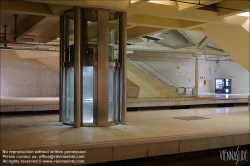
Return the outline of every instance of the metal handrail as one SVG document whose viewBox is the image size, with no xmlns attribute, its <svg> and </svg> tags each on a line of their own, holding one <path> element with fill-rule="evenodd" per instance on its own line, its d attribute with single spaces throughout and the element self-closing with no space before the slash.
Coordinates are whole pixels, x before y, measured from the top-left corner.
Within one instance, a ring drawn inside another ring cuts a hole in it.
<svg viewBox="0 0 250 166">
<path fill-rule="evenodd" d="M 141 65 L 135 62 L 131 59 L 128 57 L 126 58 L 133 64 L 141 69 L 149 74 L 149 75 L 158 80 L 168 87 L 169 87 L 171 88 L 172 87 L 167 84 L 165 84 L 165 82 L 161 80 L 161 79 L 157 77 L 151 72 Z"/>
<path fill-rule="evenodd" d="M 147 67 L 149 67 L 153 70 L 158 74 L 168 81 L 170 82 L 177 87 L 179 86 L 173 82 L 172 81 L 161 74 L 159 72 L 146 62 L 141 62 L 144 63 L 147 65 L 149 66 Z"/>
<path fill-rule="evenodd" d="M 178 85 L 175 84 L 171 81 L 162 75 L 150 66 L 147 64 L 143 62 L 139 62 L 145 65 L 147 66 L 145 67 L 144 67 L 148 72 L 149 70 L 145 68 L 147 67 L 148 67 L 154 72 L 151 72 L 152 74 L 156 76 L 156 75 L 160 76 L 156 78 L 163 80 L 165 80 L 166 80 L 170 82 L 176 87 Z M 167 81 L 163 81 L 165 82 Z"/>
<path fill-rule="evenodd" d="M 139 68 L 146 72 L 151 76 L 162 83 L 163 84 L 170 89 L 176 93 L 177 93 L 177 90 L 175 86 L 170 86 L 170 85 L 165 83 L 162 79 L 157 77 L 151 72 L 141 65 L 135 62 L 131 59 L 127 57 L 132 64 L 133 64 Z"/>
<path fill-rule="evenodd" d="M 138 63 L 138 62 L 133 61 L 131 58 L 127 57 L 128 60 L 133 64 L 144 71 L 157 80 L 167 87 L 175 93 L 185 95 L 193 95 L 193 87 L 180 87 L 176 84 L 174 83 L 170 80 L 161 74 L 149 65 L 147 63 L 143 62 Z M 191 89 L 191 90 L 190 94 L 187 94 L 187 89 Z M 180 89 L 183 89 L 183 91 L 181 94 Z M 171 82 L 172 85 L 171 85 L 166 82 Z M 147 69 L 148 68 L 152 69 L 151 70 L 151 71 Z M 147 68 L 145 67 L 146 65 L 147 67 Z"/>
</svg>

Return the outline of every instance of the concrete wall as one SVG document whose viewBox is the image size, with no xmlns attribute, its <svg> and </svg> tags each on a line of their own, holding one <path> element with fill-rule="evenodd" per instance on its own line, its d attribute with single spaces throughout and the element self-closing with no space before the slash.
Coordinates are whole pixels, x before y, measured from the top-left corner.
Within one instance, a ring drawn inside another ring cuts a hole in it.
<svg viewBox="0 0 250 166">
<path fill-rule="evenodd" d="M 19 58 L 15 51 L 11 50 L 1 50 L 0 54 L 1 62 L 0 61 L 1 69 L 1 97 L 37 97 L 54 96 L 58 96 L 59 79 L 59 75 L 49 68 L 41 63 L 34 59 L 25 59 Z"/>
<path fill-rule="evenodd" d="M 131 63 L 132 62 L 127 61 L 127 78 L 137 85 L 139 86 L 140 90 L 138 98 L 155 97 L 177 97 L 178 95 L 169 89 L 160 82 L 142 70 Z"/>
<path fill-rule="evenodd" d="M 1 56 L 1 96 L 5 97 L 16 96 L 58 96 L 59 76 L 56 72 L 47 66 L 39 62 L 35 59 L 25 59 L 18 57 L 14 50 L 1 50 L 0 54 Z M 237 94 L 242 94 L 249 93 L 249 73 L 246 69 L 229 57 L 221 57 L 219 63 L 214 60 L 219 59 L 218 56 L 207 55 L 206 58 L 204 55 L 199 58 L 199 77 L 205 77 L 206 81 L 206 86 L 201 82 L 205 79 L 200 79 L 199 90 L 200 93 L 214 93 L 214 82 L 215 78 L 232 78 L 232 93 Z M 170 80 L 179 86 L 194 87 L 195 65 L 195 60 L 192 55 L 167 53 L 143 52 L 136 51 L 134 54 L 128 56 L 133 56 L 133 59 L 146 62 Z M 140 88 L 140 96 L 145 98 L 146 91 L 151 89 L 149 88 Z M 154 89 L 149 92 L 152 93 L 157 90 Z M 161 91 L 156 93 L 160 96 Z M 148 81 L 142 81 L 145 83 Z M 142 86 L 142 83 L 138 84 Z"/>
<path fill-rule="evenodd" d="M 249 23 L 248 25 L 249 21 L 248 19 L 241 27 L 241 25 L 235 26 L 230 26 L 219 24 L 214 24 L 205 26 L 202 28 L 206 31 L 204 32 L 206 36 L 213 41 L 228 54 L 235 60 L 240 64 L 247 70 L 249 71 Z"/>
<path fill-rule="evenodd" d="M 229 56 L 206 55 L 202 55 L 199 59 L 199 77 L 204 77 L 201 79 L 199 79 L 199 93 L 214 93 L 215 89 L 215 78 L 227 78 L 232 79 L 232 94 L 244 94 L 249 93 L 249 72 L 245 68 L 235 61 Z M 195 87 L 195 59 L 192 55 L 168 53 L 144 52 L 135 51 L 133 55 L 129 55 L 129 57 L 134 60 L 143 61 L 152 67 L 161 74 L 165 77 L 169 79 L 176 84 L 181 87 Z M 206 80 L 206 86 L 204 86 L 203 81 Z M 219 62 L 216 61 L 219 60 Z"/>
<path fill-rule="evenodd" d="M 180 87 L 194 87 L 195 83 L 195 63 L 194 59 L 192 55 L 182 54 L 165 53 L 147 52 L 142 52 L 136 51 L 133 55 L 129 55 L 133 60 L 138 61 L 142 61 L 144 62 L 166 78 L 171 81 L 175 84 Z"/>
<path fill-rule="evenodd" d="M 242 66 L 238 63 L 234 61 L 229 57 L 214 58 L 210 58 L 213 56 L 207 56 L 207 60 L 212 59 L 210 60 L 220 59 L 220 61 L 206 61 L 206 59 L 204 55 L 199 58 L 199 76 L 203 77 L 205 77 L 206 82 L 206 86 L 204 86 L 203 82 L 204 78 L 203 79 L 199 79 L 199 93 L 214 93 L 215 85 L 215 79 L 218 78 L 225 78 L 232 79 L 232 94 L 248 94 L 249 92 L 249 72 Z"/>
</svg>

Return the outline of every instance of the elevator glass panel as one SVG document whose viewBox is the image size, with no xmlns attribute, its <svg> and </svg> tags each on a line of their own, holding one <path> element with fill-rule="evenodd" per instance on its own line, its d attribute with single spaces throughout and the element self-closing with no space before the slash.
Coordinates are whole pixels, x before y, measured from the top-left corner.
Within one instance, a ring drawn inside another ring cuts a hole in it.
<svg viewBox="0 0 250 166">
<path fill-rule="evenodd" d="M 108 114 L 108 119 L 109 123 L 116 123 L 120 120 L 118 119 L 119 115 L 119 111 L 120 113 L 119 106 L 119 66 L 118 68 L 119 61 L 119 15 L 116 13 L 110 12 L 109 15 L 109 62 L 111 62 L 109 68 L 109 79 L 108 86 L 109 84 L 108 105 L 109 109 Z"/>
<path fill-rule="evenodd" d="M 114 13 L 110 12 L 109 15 L 109 62 L 118 62 L 119 56 L 118 57 L 119 51 L 119 15 L 116 13 Z"/>
<path fill-rule="evenodd" d="M 98 60 L 98 54 L 97 41 L 98 43 L 97 24 L 98 19 L 97 16 L 97 11 L 95 10 L 83 10 L 83 44 L 84 51 L 83 54 L 83 87 L 83 95 L 82 110 L 83 108 L 82 115 L 82 120 L 83 124 L 91 125 L 95 124 L 96 120 L 97 102 L 97 68 L 95 64 Z"/>
<path fill-rule="evenodd" d="M 65 15 L 65 24 L 66 22 L 65 30 L 64 35 L 65 33 L 65 52 L 64 57 L 65 55 L 64 68 L 64 73 L 65 81 L 63 87 L 64 85 L 65 94 L 64 103 L 65 103 L 64 107 L 63 111 L 64 110 L 63 122 L 69 124 L 73 124 L 74 122 L 74 72 L 73 61 L 74 57 L 73 56 L 74 52 L 73 48 L 74 40 L 74 19 L 73 21 L 74 13 L 72 12 L 70 12 Z"/>
<path fill-rule="evenodd" d="M 95 93 L 96 89 L 94 80 L 96 79 L 96 67 L 88 66 L 84 67 L 83 68 L 83 105 L 83 123 L 94 123 L 94 110 L 96 110 L 96 95 Z"/>
<path fill-rule="evenodd" d="M 66 110 L 65 108 L 66 112 L 65 121 L 67 123 L 73 124 L 74 118 L 74 71 L 73 67 L 68 67 L 66 70 Z"/>
<path fill-rule="evenodd" d="M 83 23 L 84 27 L 83 32 L 83 38 L 85 50 L 85 53 L 84 58 L 86 62 L 97 62 L 98 60 L 97 44 L 98 40 L 98 30 L 97 32 L 98 25 L 97 27 L 98 23 L 97 11 L 93 10 L 95 11 L 84 10 L 83 12 L 84 18 Z"/>
<path fill-rule="evenodd" d="M 82 86 L 80 91 L 81 93 L 81 125 L 85 126 L 96 126 L 94 125 L 103 126 L 121 123 L 121 83 L 123 79 L 121 76 L 120 61 L 121 61 L 119 53 L 119 46 L 123 40 L 119 38 L 119 24 L 121 23 L 119 19 L 120 15 L 113 11 L 101 9 L 82 9 L 81 18 L 80 54 L 82 61 L 81 72 Z M 63 122 L 72 125 L 74 124 L 74 100 L 74 93 L 78 92 L 74 86 L 74 67 L 75 63 L 74 58 L 80 55 L 75 55 L 74 30 L 74 10 L 70 10 L 64 13 L 65 17 L 64 25 L 64 41 L 65 39 L 64 51 L 63 78 L 64 76 L 63 91 L 64 95 L 63 104 Z M 78 37 L 75 41 L 79 41 Z"/>
</svg>

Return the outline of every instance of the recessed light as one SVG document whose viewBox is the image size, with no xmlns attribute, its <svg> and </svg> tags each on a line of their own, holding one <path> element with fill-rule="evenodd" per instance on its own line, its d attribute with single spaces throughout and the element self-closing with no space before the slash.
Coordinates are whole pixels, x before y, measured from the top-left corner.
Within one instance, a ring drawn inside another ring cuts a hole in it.
<svg viewBox="0 0 250 166">
<path fill-rule="evenodd" d="M 239 16 L 249 17 L 249 14 L 250 12 L 242 12 L 244 13 L 235 14 Z"/>
</svg>

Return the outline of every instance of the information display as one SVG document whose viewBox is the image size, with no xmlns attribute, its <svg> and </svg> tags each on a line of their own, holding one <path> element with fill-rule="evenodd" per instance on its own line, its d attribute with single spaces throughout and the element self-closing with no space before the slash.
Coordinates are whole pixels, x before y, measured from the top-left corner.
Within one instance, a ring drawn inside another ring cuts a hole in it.
<svg viewBox="0 0 250 166">
<path fill-rule="evenodd" d="M 215 93 L 223 93 L 230 94 L 231 92 L 232 81 L 231 79 L 221 78 L 216 78 L 215 81 Z"/>
</svg>

